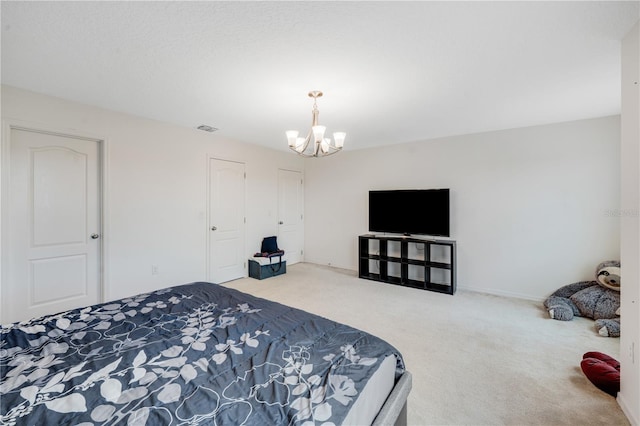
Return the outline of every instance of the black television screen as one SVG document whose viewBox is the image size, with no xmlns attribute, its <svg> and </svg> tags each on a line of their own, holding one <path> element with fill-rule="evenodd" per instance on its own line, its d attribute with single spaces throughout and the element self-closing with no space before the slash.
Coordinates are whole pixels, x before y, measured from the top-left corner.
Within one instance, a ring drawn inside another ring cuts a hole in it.
<svg viewBox="0 0 640 426">
<path fill-rule="evenodd" d="M 384 232 L 408 235 L 414 234 L 450 237 L 450 210 L 449 189 L 415 189 L 411 190 L 369 190 L 369 232 Z"/>
</svg>

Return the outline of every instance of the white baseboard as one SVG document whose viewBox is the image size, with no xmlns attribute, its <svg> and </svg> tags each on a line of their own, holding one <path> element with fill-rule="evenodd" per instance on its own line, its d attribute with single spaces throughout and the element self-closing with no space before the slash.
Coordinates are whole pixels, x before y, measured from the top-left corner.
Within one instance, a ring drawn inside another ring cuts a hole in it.
<svg viewBox="0 0 640 426">
<path fill-rule="evenodd" d="M 616 399 L 623 412 L 631 424 L 633 426 L 639 426 L 639 421 L 633 414 L 630 408 L 630 406 L 626 401 L 622 394 L 620 393 L 619 392 Z"/>
<path fill-rule="evenodd" d="M 493 295 L 497 296 L 513 298 L 529 300 L 537 302 L 542 302 L 547 298 L 542 298 L 524 294 L 516 292 L 508 292 L 487 288 L 468 288 L 464 286 L 458 286 L 458 289 L 467 291 L 480 293 Z"/>
<path fill-rule="evenodd" d="M 463 285 L 457 285 L 457 290 L 461 290 L 492 295 L 504 297 L 514 298 L 528 300 L 543 303 L 546 297 L 533 296 L 516 292 L 509 292 L 487 288 L 469 288 Z M 351 271 L 357 275 L 358 273 L 357 269 L 346 268 L 342 268 L 331 265 L 313 263 L 320 266 L 327 266 L 331 268 L 338 269 L 346 269 Z"/>
</svg>

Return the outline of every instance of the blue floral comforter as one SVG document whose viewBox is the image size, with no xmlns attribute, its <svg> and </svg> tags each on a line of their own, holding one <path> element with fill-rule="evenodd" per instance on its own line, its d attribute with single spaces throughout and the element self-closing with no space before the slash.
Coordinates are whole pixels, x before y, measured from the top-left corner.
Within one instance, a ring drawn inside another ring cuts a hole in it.
<svg viewBox="0 0 640 426">
<path fill-rule="evenodd" d="M 402 357 L 393 346 L 372 335 L 309 313 L 214 284 L 198 282 L 174 287 L 117 301 L 0 327 L 0 425 L 113 425 L 118 424 L 141 425 L 235 425 L 340 424 L 366 383 L 385 357 L 392 354 L 397 357 L 396 380 L 404 370 Z"/>
</svg>

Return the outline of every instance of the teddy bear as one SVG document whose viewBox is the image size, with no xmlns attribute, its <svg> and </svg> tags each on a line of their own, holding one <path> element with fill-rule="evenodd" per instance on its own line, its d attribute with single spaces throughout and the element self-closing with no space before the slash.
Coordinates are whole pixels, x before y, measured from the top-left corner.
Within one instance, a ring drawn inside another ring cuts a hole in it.
<svg viewBox="0 0 640 426">
<path fill-rule="evenodd" d="M 572 320 L 575 315 L 595 319 L 595 327 L 599 335 L 606 337 L 620 337 L 620 262 L 613 260 L 601 262 L 596 269 L 596 281 L 581 281 L 561 287 L 552 294 L 544 301 L 544 305 L 552 319 L 564 321 Z"/>
</svg>

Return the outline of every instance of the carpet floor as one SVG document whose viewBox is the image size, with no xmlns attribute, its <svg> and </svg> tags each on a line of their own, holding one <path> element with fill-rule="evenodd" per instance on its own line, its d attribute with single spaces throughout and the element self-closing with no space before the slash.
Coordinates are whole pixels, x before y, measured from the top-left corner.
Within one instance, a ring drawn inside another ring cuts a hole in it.
<svg viewBox="0 0 640 426">
<path fill-rule="evenodd" d="M 264 280 L 246 278 L 229 282 L 223 285 L 261 297 L 299 308 L 360 329 L 387 340 L 403 354 L 406 366 L 413 376 L 413 387 L 408 399 L 408 425 L 630 425 L 614 398 L 595 387 L 580 370 L 580 362 L 585 351 L 600 351 L 619 360 L 619 339 L 598 336 L 592 319 L 580 318 L 567 322 L 551 320 L 541 302 L 517 299 L 459 290 L 453 296 L 359 279 L 354 271 L 332 268 L 306 263 L 299 263 L 288 267 L 286 274 Z"/>
</svg>

